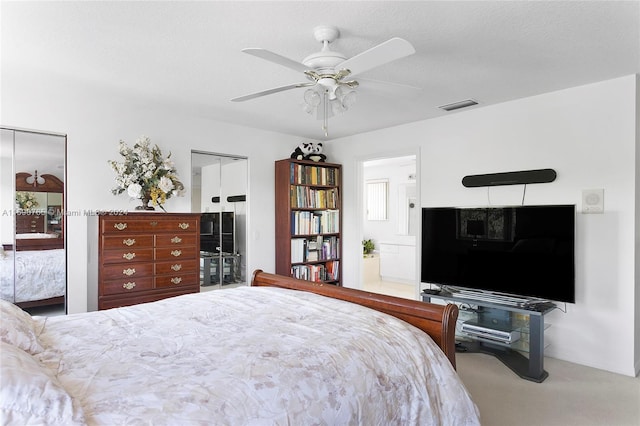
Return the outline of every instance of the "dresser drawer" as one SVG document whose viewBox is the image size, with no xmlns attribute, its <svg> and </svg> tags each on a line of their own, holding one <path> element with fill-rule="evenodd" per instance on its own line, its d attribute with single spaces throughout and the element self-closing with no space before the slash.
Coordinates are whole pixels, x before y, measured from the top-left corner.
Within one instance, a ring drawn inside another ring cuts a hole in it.
<svg viewBox="0 0 640 426">
<path fill-rule="evenodd" d="M 143 249 L 141 248 L 128 248 L 130 249 L 112 250 L 103 250 L 102 259 L 103 264 L 122 263 L 145 262 L 149 262 L 153 261 L 153 248 L 147 248 Z"/>
<path fill-rule="evenodd" d="M 198 228 L 199 219 L 191 217 L 189 218 L 179 219 L 164 221 L 158 223 L 155 229 L 159 232 L 161 231 L 166 232 L 166 231 L 171 232 L 181 233 L 186 232 L 195 234 L 199 233 Z"/>
<path fill-rule="evenodd" d="M 153 263 L 134 263 L 128 264 L 123 264 L 103 266 L 102 277 L 103 280 L 121 279 L 130 279 L 153 275 Z"/>
<path fill-rule="evenodd" d="M 103 219 L 102 224 L 103 227 L 102 232 L 111 234 L 118 233 L 129 234 L 139 232 L 175 232 L 179 233 L 184 232 L 197 232 L 198 226 L 198 220 L 194 218 L 179 218 L 167 219 L 160 216 L 157 218 L 135 218 L 130 215 Z"/>
<path fill-rule="evenodd" d="M 144 290 L 149 290 L 153 288 L 153 278 L 149 275 L 148 277 L 130 278 L 115 280 L 104 281 L 101 287 L 101 295 L 108 295 L 128 293 L 132 293 Z"/>
<path fill-rule="evenodd" d="M 129 235 L 138 232 L 152 232 L 157 224 L 158 221 L 141 219 L 133 219 L 126 215 L 110 218 L 106 218 L 101 222 L 102 228 L 102 233 L 110 235 L 118 235 L 116 234 Z"/>
<path fill-rule="evenodd" d="M 102 236 L 103 248 L 106 249 L 135 248 L 140 247 L 145 248 L 149 247 L 153 247 L 153 235 L 142 235 L 130 234 L 132 235 L 114 236 Z"/>
<path fill-rule="evenodd" d="M 180 246 L 176 247 L 162 247 L 154 249 L 156 253 L 155 257 L 157 261 L 173 260 L 188 259 L 193 259 L 199 257 L 199 248 L 192 246 Z"/>
<path fill-rule="evenodd" d="M 199 263 L 197 259 L 189 259 L 187 260 L 180 260 L 168 262 L 160 262 L 156 263 L 156 267 L 155 272 L 156 275 L 175 274 L 179 274 L 199 272 Z"/>
<path fill-rule="evenodd" d="M 156 288 L 175 287 L 188 286 L 199 285 L 199 273 L 193 273 L 191 274 L 179 274 L 160 276 L 156 276 L 155 280 L 155 284 Z"/>
<path fill-rule="evenodd" d="M 160 234 L 156 235 L 156 239 L 155 244 L 156 247 L 170 247 L 180 245 L 189 245 L 194 246 L 197 242 L 198 235 L 193 233 L 189 234 L 184 234 L 170 233 L 168 234 Z"/>
</svg>

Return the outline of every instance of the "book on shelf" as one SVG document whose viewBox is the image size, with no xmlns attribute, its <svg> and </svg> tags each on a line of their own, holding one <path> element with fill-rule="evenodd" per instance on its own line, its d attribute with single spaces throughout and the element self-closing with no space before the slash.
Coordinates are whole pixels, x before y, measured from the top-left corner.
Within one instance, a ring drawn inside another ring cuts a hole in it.
<svg viewBox="0 0 640 426">
<path fill-rule="evenodd" d="M 292 208 L 317 208 L 322 209 L 326 208 L 333 209 L 337 208 L 339 200 L 338 199 L 338 190 L 334 188 L 326 189 L 321 189 L 305 186 L 291 185 L 290 192 L 291 204 Z"/>
<path fill-rule="evenodd" d="M 291 211 L 291 235 L 325 234 L 339 233 L 339 210 L 324 210 L 322 211 Z"/>
<path fill-rule="evenodd" d="M 291 263 L 313 262 L 340 258 L 340 249 L 339 238 L 336 236 L 326 236 L 318 235 L 318 236 L 306 238 L 295 238 L 291 239 Z"/>
<path fill-rule="evenodd" d="M 291 163 L 290 166 L 290 181 L 292 184 L 307 185 L 315 185 L 332 186 L 339 182 L 339 169 L 327 166 L 318 166 L 305 164 Z"/>
<path fill-rule="evenodd" d="M 302 265 L 293 265 L 291 268 L 291 276 L 301 279 L 317 282 L 334 282 L 339 280 L 339 261 L 335 260 L 336 261 L 329 261 L 320 264 Z"/>
</svg>

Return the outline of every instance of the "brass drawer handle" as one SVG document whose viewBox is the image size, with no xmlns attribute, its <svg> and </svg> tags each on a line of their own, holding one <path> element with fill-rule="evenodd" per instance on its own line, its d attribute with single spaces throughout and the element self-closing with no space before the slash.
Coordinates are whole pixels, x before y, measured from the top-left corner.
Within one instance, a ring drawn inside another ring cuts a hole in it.
<svg viewBox="0 0 640 426">
<path fill-rule="evenodd" d="M 114 223 L 114 228 L 118 230 L 123 230 L 127 228 L 127 223 L 116 223 L 115 225 Z"/>
<path fill-rule="evenodd" d="M 152 226 L 157 226 L 158 222 L 156 221 L 151 221 L 150 224 Z"/>
<path fill-rule="evenodd" d="M 177 244 L 175 243 L 180 243 L 182 242 L 182 238 L 181 238 L 177 236 L 175 236 L 175 237 L 171 239 L 171 243 Z"/>
<path fill-rule="evenodd" d="M 181 283 L 182 279 L 182 277 L 175 277 L 171 278 L 171 283 L 173 284 L 177 284 Z"/>
<path fill-rule="evenodd" d="M 123 258 L 127 260 L 131 260 L 135 258 L 136 256 L 136 254 L 134 253 L 125 253 L 127 254 L 123 254 Z"/>
<path fill-rule="evenodd" d="M 129 276 L 134 275 L 136 272 L 135 268 L 128 268 L 123 270 L 123 274 Z"/>
<path fill-rule="evenodd" d="M 180 228 L 184 230 L 188 229 L 190 225 L 188 224 L 190 223 L 180 223 L 178 224 L 179 228 Z"/>
<path fill-rule="evenodd" d="M 137 240 L 129 238 L 128 239 L 124 239 L 123 242 L 124 245 L 131 246 L 135 244 Z"/>
<path fill-rule="evenodd" d="M 173 250 L 172 252 L 171 250 L 171 255 L 175 256 L 173 257 L 177 257 L 181 256 L 182 252 L 181 250 Z"/>
<path fill-rule="evenodd" d="M 132 289 L 136 286 L 135 282 L 128 282 L 123 284 L 123 288 L 127 290 L 131 290 Z"/>
<path fill-rule="evenodd" d="M 182 269 L 182 265 L 180 264 L 175 264 L 171 266 L 171 269 L 174 271 L 180 271 Z"/>
</svg>

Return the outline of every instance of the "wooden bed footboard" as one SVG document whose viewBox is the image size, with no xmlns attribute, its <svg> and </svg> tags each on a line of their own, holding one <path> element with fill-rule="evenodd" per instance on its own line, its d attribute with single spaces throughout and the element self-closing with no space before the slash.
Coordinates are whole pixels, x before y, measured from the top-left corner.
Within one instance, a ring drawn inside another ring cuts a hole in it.
<svg viewBox="0 0 640 426">
<path fill-rule="evenodd" d="M 63 249 L 64 247 L 64 238 L 41 238 L 39 239 L 16 239 L 16 251 L 40 250 Z"/>
<path fill-rule="evenodd" d="M 358 304 L 389 314 L 413 325 L 426 332 L 439 346 L 450 361 L 454 368 L 456 367 L 455 350 L 455 326 L 458 315 L 458 308 L 455 304 L 439 305 L 406 299 L 316 282 L 306 281 L 256 270 L 253 274 L 251 286 L 271 286 L 306 291 Z"/>
<path fill-rule="evenodd" d="M 65 296 L 59 296 L 55 297 L 44 299 L 20 302 L 17 302 L 14 304 L 23 309 L 29 308 L 54 305 L 65 304 Z"/>
</svg>

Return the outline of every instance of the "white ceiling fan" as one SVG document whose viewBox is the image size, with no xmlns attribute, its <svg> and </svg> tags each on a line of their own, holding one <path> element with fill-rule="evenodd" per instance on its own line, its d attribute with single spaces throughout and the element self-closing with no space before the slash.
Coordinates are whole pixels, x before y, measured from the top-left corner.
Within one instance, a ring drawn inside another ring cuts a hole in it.
<svg viewBox="0 0 640 426">
<path fill-rule="evenodd" d="M 346 111 L 355 101 L 355 90 L 361 83 L 373 87 L 383 85 L 391 85 L 394 91 L 421 90 L 416 87 L 364 79 L 359 77 L 357 82 L 353 77 L 377 67 L 415 53 L 414 47 L 406 40 L 399 38 L 393 38 L 350 58 L 329 48 L 329 44 L 339 38 L 339 30 L 333 26 L 319 26 L 314 29 L 315 39 L 322 43 L 322 50 L 307 56 L 301 63 L 262 48 L 246 48 L 241 51 L 303 73 L 309 81 L 299 82 L 233 98 L 232 102 L 241 102 L 284 91 L 300 88 L 307 88 L 304 95 L 305 109 L 308 113 L 318 112 L 318 117 L 323 119 L 323 129 L 328 136 L 328 119 L 331 115 Z"/>
</svg>

